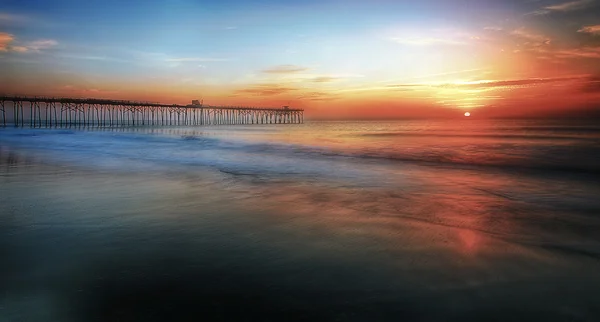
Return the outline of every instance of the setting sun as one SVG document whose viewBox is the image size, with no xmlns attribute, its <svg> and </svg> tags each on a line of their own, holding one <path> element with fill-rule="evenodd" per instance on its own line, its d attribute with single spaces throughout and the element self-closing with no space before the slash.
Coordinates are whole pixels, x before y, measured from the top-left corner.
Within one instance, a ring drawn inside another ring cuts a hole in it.
<svg viewBox="0 0 600 322">
<path fill-rule="evenodd" d="M 464 116 L 469 117 L 471 115 L 470 112 L 466 112 L 465 111 Z"/>
</svg>

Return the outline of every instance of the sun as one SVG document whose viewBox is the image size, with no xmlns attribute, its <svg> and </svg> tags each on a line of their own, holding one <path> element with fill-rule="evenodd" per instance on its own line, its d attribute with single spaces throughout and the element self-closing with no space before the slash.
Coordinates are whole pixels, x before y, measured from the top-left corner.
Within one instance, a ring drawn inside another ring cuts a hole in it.
<svg viewBox="0 0 600 322">
<path fill-rule="evenodd" d="M 465 111 L 464 116 L 469 117 L 471 115 L 470 112 L 466 112 Z"/>
</svg>

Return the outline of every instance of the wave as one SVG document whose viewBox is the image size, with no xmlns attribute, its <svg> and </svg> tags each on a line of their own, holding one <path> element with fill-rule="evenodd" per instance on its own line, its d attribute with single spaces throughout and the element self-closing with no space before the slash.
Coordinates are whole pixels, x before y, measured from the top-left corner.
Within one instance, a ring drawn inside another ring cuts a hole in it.
<svg viewBox="0 0 600 322">
<path fill-rule="evenodd" d="M 269 175 L 329 175 L 343 173 L 342 169 L 352 175 L 365 171 L 364 160 L 385 164 L 396 162 L 426 166 L 456 167 L 494 169 L 498 171 L 561 172 L 583 173 L 595 175 L 600 174 L 600 165 L 596 161 L 600 156 L 600 147 L 594 143 L 577 146 L 547 146 L 525 145 L 516 150 L 513 146 L 508 152 L 495 145 L 482 145 L 475 148 L 478 152 L 456 150 L 452 147 L 437 148 L 423 147 L 412 150 L 394 148 L 363 146 L 356 148 L 342 148 L 327 146 L 275 143 L 262 141 L 252 142 L 214 135 L 193 134 L 175 135 L 104 131 L 7 130 L 3 130 L 0 139 L 1 144 L 39 151 L 54 152 L 56 158 L 98 166 L 118 167 L 120 163 L 143 162 L 148 166 L 153 165 L 170 167 L 183 166 L 203 166 L 216 168 L 220 171 L 234 175 L 264 174 Z"/>
<path fill-rule="evenodd" d="M 498 160 L 454 160 L 448 159 L 443 156 L 418 156 L 396 155 L 355 154 L 355 155 L 349 154 L 348 156 L 364 159 L 378 159 L 403 162 L 416 163 L 426 165 L 438 165 L 494 168 L 500 170 L 522 170 L 545 171 L 568 172 L 596 174 L 600 174 L 600 165 L 576 165 L 560 163 L 544 163 L 530 159 L 525 160 L 518 162 L 514 162 Z"/>
<path fill-rule="evenodd" d="M 538 134 L 534 135 L 522 134 L 504 134 L 500 133 L 494 134 L 484 134 L 474 133 L 470 134 L 448 133 L 431 133 L 409 132 L 382 132 L 378 133 L 362 133 L 355 136 L 369 137 L 429 137 L 452 138 L 479 138 L 502 139 L 512 139 L 535 140 L 549 141 L 558 140 L 576 140 L 597 142 L 600 143 L 600 137 L 587 137 L 579 135 L 566 136 L 548 135 L 544 135 Z M 350 135 L 355 137 L 354 133 Z"/>
<path fill-rule="evenodd" d="M 256 153 L 289 155 L 294 157 L 311 158 L 329 158 L 349 160 L 349 159 L 412 163 L 423 165 L 478 167 L 494 168 L 501 170 L 523 170 L 569 172 L 596 174 L 600 174 L 600 165 L 596 161 L 600 156 L 600 149 L 590 151 L 585 146 L 575 151 L 557 151 L 536 149 L 532 147 L 527 151 L 531 156 L 525 157 L 526 153 L 522 153 L 523 159 L 514 160 L 503 158 L 472 158 L 460 159 L 451 153 L 432 153 L 428 149 L 424 149 L 417 153 L 385 152 L 375 150 L 367 151 L 358 151 L 338 150 L 316 146 L 270 144 L 258 143 L 236 146 L 222 147 L 226 149 L 239 149 L 247 152 Z M 556 156 L 564 157 L 564 160 L 556 160 Z"/>
<path fill-rule="evenodd" d="M 514 128 L 523 131 L 533 131 L 556 132 L 570 132 L 579 133 L 583 132 L 596 133 L 600 133 L 600 126 L 596 125 L 574 125 L 570 126 L 552 125 L 523 126 L 518 126 Z"/>
<path fill-rule="evenodd" d="M 362 172 L 356 169 L 336 170 L 337 165 L 321 158 L 300 161 L 289 153 L 295 149 L 283 144 L 255 144 L 213 136 L 193 135 L 159 135 L 144 133 L 112 132 L 108 131 L 83 131 L 68 134 L 50 130 L 19 130 L 2 130 L 0 137 L 0 158 L 15 158 L 11 153 L 11 148 L 34 153 L 47 162 L 77 164 L 81 166 L 114 171 L 191 171 L 211 168 L 235 176 L 247 176 L 254 175 L 275 177 L 282 176 L 332 177 L 360 177 Z"/>
</svg>

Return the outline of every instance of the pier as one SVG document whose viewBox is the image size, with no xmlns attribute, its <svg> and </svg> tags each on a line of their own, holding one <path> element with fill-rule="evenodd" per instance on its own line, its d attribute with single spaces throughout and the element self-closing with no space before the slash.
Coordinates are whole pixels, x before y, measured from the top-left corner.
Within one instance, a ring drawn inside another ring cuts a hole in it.
<svg viewBox="0 0 600 322">
<path fill-rule="evenodd" d="M 304 122 L 303 109 L 293 109 L 286 106 L 279 108 L 271 108 L 204 105 L 195 100 L 190 105 L 167 104 L 133 101 L 100 99 L 58 98 L 11 96 L 0 96 L 0 113 L 3 117 L 0 121 L 0 126 L 30 127 L 34 128 L 43 127 L 67 127 L 76 126 L 99 127 L 134 126 L 186 126 L 219 125 L 270 124 L 299 124 Z"/>
</svg>

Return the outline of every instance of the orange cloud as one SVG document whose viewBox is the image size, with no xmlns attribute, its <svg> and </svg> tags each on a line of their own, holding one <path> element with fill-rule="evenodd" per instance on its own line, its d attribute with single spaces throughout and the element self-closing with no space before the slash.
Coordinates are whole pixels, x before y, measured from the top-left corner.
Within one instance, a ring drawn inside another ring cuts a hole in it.
<svg viewBox="0 0 600 322">
<path fill-rule="evenodd" d="M 316 77 L 312 78 L 312 82 L 319 83 L 323 83 L 330 82 L 334 81 L 338 79 L 337 77 L 325 76 L 318 76 L 320 77 Z"/>
<path fill-rule="evenodd" d="M 525 45 L 529 45 L 537 47 L 539 46 L 548 45 L 551 43 L 551 39 L 546 36 L 532 31 L 522 27 L 515 30 L 510 34 L 526 40 Z"/>
<path fill-rule="evenodd" d="M 600 93 L 600 76 L 593 76 L 595 77 L 590 77 L 583 85 L 581 89 L 582 92 L 589 93 Z"/>
<path fill-rule="evenodd" d="M 298 90 L 297 88 L 290 87 L 277 84 L 262 84 L 254 86 L 248 88 L 242 89 L 235 91 L 236 94 L 249 94 L 261 96 L 273 96 L 282 94 L 287 93 Z"/>
<path fill-rule="evenodd" d="M 22 53 L 23 52 L 27 52 L 29 49 L 27 47 L 23 46 L 11 46 L 11 51 Z"/>
<path fill-rule="evenodd" d="M 575 0 L 577 1 L 572 1 L 554 5 L 544 7 L 544 8 L 535 12 L 534 14 L 541 15 L 548 14 L 554 12 L 566 12 L 584 9 L 588 7 L 593 4 L 594 0 Z"/>
<path fill-rule="evenodd" d="M 5 52 L 9 50 L 9 44 L 14 41 L 14 36 L 11 34 L 6 33 L 4 32 L 0 32 L 0 51 L 1 51 Z"/>
<path fill-rule="evenodd" d="M 475 88 L 517 88 L 534 86 L 542 84 L 562 82 L 566 82 L 576 80 L 580 80 L 583 78 L 580 76 L 576 76 L 574 77 L 568 77 L 546 78 L 523 79 L 513 80 L 491 81 L 486 81 L 469 83 L 462 85 Z"/>
<path fill-rule="evenodd" d="M 308 68 L 292 65 L 280 65 L 267 69 L 263 70 L 263 73 L 274 74 L 285 74 L 296 73 L 308 70 Z"/>
<path fill-rule="evenodd" d="M 299 99 L 304 99 L 314 101 L 326 101 L 338 99 L 339 98 L 335 96 L 328 93 L 322 92 L 306 92 L 308 93 L 304 93 L 297 97 Z"/>
<path fill-rule="evenodd" d="M 109 97 L 113 94 L 119 93 L 119 91 L 113 90 L 104 90 L 96 88 L 90 88 L 72 85 L 68 84 L 60 87 L 56 89 L 56 92 L 61 94 L 76 97 L 74 96 L 81 97 Z"/>
<path fill-rule="evenodd" d="M 56 46 L 58 43 L 57 41 L 48 39 L 46 40 L 38 40 L 25 43 L 21 45 L 10 45 L 16 42 L 16 38 L 11 34 L 4 32 L 0 32 L 0 51 L 5 52 L 9 51 L 14 52 L 22 53 L 32 51 L 36 52 Z"/>
<path fill-rule="evenodd" d="M 558 51 L 555 55 L 559 58 L 600 58 L 600 47 L 585 47 L 581 48 L 577 48 L 565 50 Z"/>
<path fill-rule="evenodd" d="M 458 83 L 432 84 L 391 84 L 386 86 L 388 87 L 409 90 L 416 89 L 420 87 L 429 87 L 433 88 L 437 87 L 446 88 L 502 88 L 529 87 L 541 84 L 561 82 L 566 82 L 576 80 L 582 80 L 588 76 L 573 76 L 571 77 L 541 78 L 535 78 L 511 80 L 485 80 L 468 82 Z"/>
<path fill-rule="evenodd" d="M 597 36 L 600 36 L 600 25 L 593 25 L 591 26 L 586 26 L 577 31 L 581 33 L 586 33 Z"/>
</svg>

